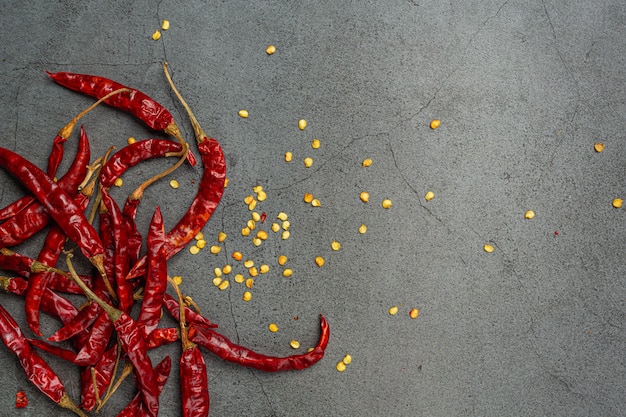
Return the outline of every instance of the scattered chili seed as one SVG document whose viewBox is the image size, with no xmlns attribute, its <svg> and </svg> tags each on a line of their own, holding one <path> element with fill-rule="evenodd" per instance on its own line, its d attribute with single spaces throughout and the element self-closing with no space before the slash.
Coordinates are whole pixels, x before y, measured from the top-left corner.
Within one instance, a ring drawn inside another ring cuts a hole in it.
<svg viewBox="0 0 626 417">
<path fill-rule="evenodd" d="M 623 200 L 619 198 L 615 198 L 612 203 L 613 207 L 617 208 L 621 208 L 623 201 Z"/>
<path fill-rule="evenodd" d="M 152 39 L 156 41 L 160 39 L 161 37 L 161 32 L 159 30 L 155 30 L 155 32 L 151 35 Z"/>
<path fill-rule="evenodd" d="M 436 129 L 440 126 L 441 122 L 439 119 L 433 119 L 430 124 L 430 128 L 434 130 L 435 129 Z"/>
<path fill-rule="evenodd" d="M 127 139 L 127 143 L 130 145 L 137 142 L 137 141 L 134 137 L 130 137 Z"/>
<path fill-rule="evenodd" d="M 398 312 L 398 306 L 392 306 L 389 310 L 389 314 L 392 315 L 396 315 Z"/>
<path fill-rule="evenodd" d="M 203 239 L 201 239 L 196 241 L 196 246 L 201 249 L 203 249 L 205 247 L 206 243 L 207 242 Z"/>
<path fill-rule="evenodd" d="M 257 237 L 262 240 L 266 240 L 268 238 L 268 234 L 267 232 L 263 230 L 259 230 L 258 234 L 257 232 Z"/>
<path fill-rule="evenodd" d="M 285 268 L 287 269 L 284 269 L 282 274 L 284 277 L 288 277 L 292 276 L 293 272 L 293 270 L 289 268 Z"/>
<path fill-rule="evenodd" d="M 280 212 L 279 214 L 278 212 L 277 218 L 282 221 L 286 221 L 288 219 L 288 215 L 286 213 L 282 212 Z"/>
<path fill-rule="evenodd" d="M 280 231 L 281 227 L 278 223 L 272 223 L 271 230 L 276 233 L 279 231 Z"/>
<path fill-rule="evenodd" d="M 247 278 L 245 282 L 245 286 L 251 290 L 254 284 L 254 279 L 252 278 Z"/>
<path fill-rule="evenodd" d="M 214 275 L 217 277 L 221 277 L 222 275 L 222 269 L 218 267 L 216 268 L 214 268 Z"/>
<path fill-rule="evenodd" d="M 236 274 L 234 278 L 235 282 L 239 283 L 243 283 L 244 282 L 244 278 L 243 274 Z"/>
<path fill-rule="evenodd" d="M 261 202 L 266 200 L 267 196 L 267 195 L 265 191 L 262 190 L 258 192 L 257 196 L 257 200 Z"/>
<path fill-rule="evenodd" d="M 300 130 L 304 130 L 305 129 L 307 125 L 307 121 L 304 119 L 300 119 L 298 122 L 298 127 Z"/>
<path fill-rule="evenodd" d="M 321 143 L 319 139 L 314 139 L 311 144 L 311 147 L 314 149 L 316 149 L 320 148 Z"/>
<path fill-rule="evenodd" d="M 532 210 L 528 210 L 527 212 L 526 210 L 524 217 L 527 219 L 531 219 L 535 217 L 535 212 Z"/>
<path fill-rule="evenodd" d="M 321 205 L 321 203 L 319 199 L 314 199 L 311 201 L 311 205 L 314 207 L 320 207 Z"/>
<path fill-rule="evenodd" d="M 332 250 L 336 251 L 340 250 L 341 246 L 341 245 L 338 241 L 334 240 L 331 242 L 331 246 Z"/>
<path fill-rule="evenodd" d="M 269 331 L 274 333 L 277 332 L 278 332 L 279 328 L 275 323 L 270 323 L 268 327 Z"/>
<path fill-rule="evenodd" d="M 264 274 L 268 272 L 269 272 L 269 265 L 265 264 L 262 264 L 259 268 L 259 270 L 260 274 Z"/>
<path fill-rule="evenodd" d="M 369 158 L 362 160 L 362 166 L 364 167 L 368 167 L 372 165 L 373 160 Z"/>
<path fill-rule="evenodd" d="M 192 245 L 189 249 L 190 253 L 194 255 L 198 254 L 200 252 L 200 248 L 198 246 L 194 245 Z"/>
<path fill-rule="evenodd" d="M 308 157 L 304 159 L 304 164 L 307 169 L 313 165 L 313 159 L 309 157 Z"/>
<path fill-rule="evenodd" d="M 313 199 L 313 195 L 309 193 L 305 193 L 303 199 L 304 202 L 307 203 L 311 203 Z"/>
<path fill-rule="evenodd" d="M 170 27 L 170 23 L 169 21 L 164 19 L 161 26 L 162 30 L 168 30 Z"/>
<path fill-rule="evenodd" d="M 288 152 L 290 151 L 286 152 L 285 153 L 285 161 L 287 162 L 291 162 L 293 158 L 293 156 L 292 152 Z"/>
<path fill-rule="evenodd" d="M 243 301 L 248 302 L 250 301 L 252 297 L 252 293 L 249 291 L 245 291 L 243 294 L 243 298 L 242 296 Z"/>
<path fill-rule="evenodd" d="M 342 372 L 346 370 L 346 365 L 342 362 L 344 361 L 341 361 L 336 364 L 336 369 L 338 372 Z"/>
<path fill-rule="evenodd" d="M 229 183 L 229 179 L 227 178 L 225 178 L 224 183 L 224 188 L 225 188 L 227 187 Z"/>
<path fill-rule="evenodd" d="M 246 268 L 250 268 L 254 266 L 254 261 L 250 260 L 246 260 L 244 263 L 244 267 Z"/>
<path fill-rule="evenodd" d="M 231 273 L 232 271 L 232 266 L 230 264 L 226 264 L 222 269 L 222 272 L 227 275 Z"/>
<path fill-rule="evenodd" d="M 256 222 L 254 220 L 250 219 L 247 223 L 247 227 L 251 230 L 254 230 L 256 226 Z"/>
<path fill-rule="evenodd" d="M 346 365 L 348 365 L 352 362 L 352 358 L 350 354 L 346 354 L 342 360 L 342 362 Z"/>
<path fill-rule="evenodd" d="M 119 177 L 114 181 L 114 185 L 117 187 L 121 187 L 123 184 L 123 179 L 120 177 Z"/>
<path fill-rule="evenodd" d="M 251 277 L 255 277 L 258 276 L 259 273 L 257 268 L 255 267 L 250 267 L 248 271 Z"/>
<path fill-rule="evenodd" d="M 322 267 L 325 263 L 325 261 L 323 257 L 319 256 L 318 255 L 315 259 L 315 263 L 319 266 L 317 267 Z"/>
<path fill-rule="evenodd" d="M 218 242 L 220 242 L 220 243 L 225 241 L 227 237 L 226 233 L 222 232 L 219 232 L 218 237 Z"/>
<path fill-rule="evenodd" d="M 263 190 L 263 187 L 261 185 L 257 185 L 253 187 L 253 192 L 258 193 Z"/>
<path fill-rule="evenodd" d="M 494 247 L 492 245 L 486 244 L 484 246 L 484 251 L 488 253 L 492 253 L 494 251 Z"/>
<path fill-rule="evenodd" d="M 216 245 L 214 245 L 210 247 L 210 252 L 213 254 L 217 254 L 221 252 L 221 247 Z"/>
<path fill-rule="evenodd" d="M 246 227 L 242 228 L 241 232 L 242 236 L 249 236 L 251 232 L 251 231 L 249 227 Z"/>
<path fill-rule="evenodd" d="M 200 232 L 196 234 L 194 238 L 197 240 L 202 240 L 204 237 L 202 232 Z"/>
<path fill-rule="evenodd" d="M 389 199 L 385 199 L 384 201 L 383 199 L 382 206 L 383 208 L 388 209 L 392 206 L 392 201 Z"/>
<path fill-rule="evenodd" d="M 281 237 L 283 240 L 287 240 L 290 236 L 290 232 L 288 230 L 284 230 L 286 231 L 283 231 Z"/>
<path fill-rule="evenodd" d="M 276 47 L 272 45 L 269 45 L 266 49 L 266 51 L 267 55 L 271 55 L 275 53 L 276 51 Z"/>
<path fill-rule="evenodd" d="M 360 234 L 365 234 L 367 231 L 367 226 L 364 224 L 362 224 L 359 228 L 358 230 Z"/>
<path fill-rule="evenodd" d="M 284 230 L 288 230 L 290 226 L 290 222 L 287 220 L 282 223 L 282 227 Z"/>
<path fill-rule="evenodd" d="M 254 200 L 248 205 L 248 209 L 251 211 L 255 209 L 257 204 L 257 202 L 258 201 Z"/>
<path fill-rule="evenodd" d="M 282 255 L 281 254 L 278 258 L 278 264 L 282 266 L 284 266 L 286 263 L 288 259 L 286 256 Z"/>
<path fill-rule="evenodd" d="M 413 319 L 415 319 L 417 318 L 419 314 L 419 310 L 416 308 L 412 308 L 409 312 L 409 316 Z"/>
<path fill-rule="evenodd" d="M 252 203 L 253 200 L 254 202 L 254 196 L 250 195 L 247 196 L 243 199 L 245 200 L 243 200 L 246 205 L 248 205 Z"/>
<path fill-rule="evenodd" d="M 248 118 L 249 114 L 247 110 L 239 110 L 238 115 L 242 118 Z"/>
<path fill-rule="evenodd" d="M 217 287 L 221 290 L 226 290 L 229 286 L 229 281 L 227 280 L 225 280 Z"/>
<path fill-rule="evenodd" d="M 594 145 L 594 150 L 598 153 L 602 152 L 603 151 L 605 147 L 603 143 L 597 142 Z"/>
<path fill-rule="evenodd" d="M 370 197 L 369 193 L 364 191 L 365 192 L 361 192 L 360 197 L 361 201 L 365 202 L 366 204 L 369 200 L 369 196 Z"/>
<path fill-rule="evenodd" d="M 261 239 L 257 237 L 258 238 L 253 238 L 252 242 L 253 242 L 254 245 L 258 247 L 259 246 L 262 244 L 262 240 Z"/>
<path fill-rule="evenodd" d="M 232 254 L 232 258 L 236 260 L 237 261 L 241 261 L 242 259 L 242 253 L 238 251 Z"/>
<path fill-rule="evenodd" d="M 175 189 L 179 188 L 179 182 L 177 180 L 172 179 L 169 183 L 171 188 Z"/>
<path fill-rule="evenodd" d="M 434 192 L 430 191 L 425 194 L 425 200 L 428 201 L 432 200 L 435 196 Z"/>
<path fill-rule="evenodd" d="M 173 279 L 173 280 L 176 284 L 177 285 L 181 285 L 182 283 L 182 276 L 178 275 L 171 278 Z"/>
<path fill-rule="evenodd" d="M 300 347 L 300 343 L 294 339 L 293 338 L 290 342 L 290 346 L 294 349 L 298 349 Z"/>
<path fill-rule="evenodd" d="M 260 221 L 261 217 L 261 215 L 257 212 L 252 212 L 251 215 L 251 219 L 256 222 Z"/>
<path fill-rule="evenodd" d="M 222 283 L 223 279 L 219 277 L 214 277 L 212 281 L 213 285 L 217 287 Z"/>
</svg>

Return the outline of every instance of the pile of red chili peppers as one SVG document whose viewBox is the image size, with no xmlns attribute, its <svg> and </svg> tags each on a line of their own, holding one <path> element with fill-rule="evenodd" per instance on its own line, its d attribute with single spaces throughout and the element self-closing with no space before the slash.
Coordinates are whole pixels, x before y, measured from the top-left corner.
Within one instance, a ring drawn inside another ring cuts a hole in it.
<svg viewBox="0 0 626 417">
<path fill-rule="evenodd" d="M 158 416 L 159 396 L 168 379 L 172 363 L 169 355 L 153 367 L 148 351 L 179 340 L 182 347 L 179 363 L 182 416 L 207 416 L 209 412 L 208 378 L 206 364 L 200 347 L 227 361 L 268 372 L 304 369 L 319 361 L 324 355 L 329 336 L 329 326 L 321 314 L 321 333 L 317 345 L 307 353 L 285 357 L 266 356 L 234 343 L 216 330 L 217 326 L 185 304 L 181 290 L 168 276 L 167 261 L 187 245 L 202 229 L 219 203 L 224 191 L 226 168 L 224 155 L 218 142 L 206 134 L 172 82 L 165 64 L 167 79 L 187 112 L 194 131 L 203 171 L 196 196 L 187 211 L 173 228 L 166 231 L 159 207 L 155 209 L 145 241 L 136 224 L 136 214 L 145 188 L 186 161 L 195 166 L 197 161 L 168 110 L 145 94 L 103 77 L 65 72 L 48 73 L 50 79 L 63 86 L 99 100 L 61 129 L 53 141 L 47 168 L 43 170 L 9 149 L 0 148 L 0 166 L 15 177 L 31 193 L 0 209 L 0 268 L 12 275 L 0 277 L 0 289 L 24 299 L 27 329 L 22 329 L 0 302 L 0 333 L 5 346 L 16 355 L 28 379 L 44 394 L 57 404 L 82 416 L 87 412 L 100 410 L 126 376 L 133 374 L 138 393 L 117 416 Z M 77 152 L 67 172 L 56 181 L 56 175 L 64 155 L 64 145 L 78 121 L 101 102 L 130 113 L 150 127 L 176 139 L 145 139 L 128 145 L 91 163 L 90 147 L 85 129 L 81 127 Z M 155 177 L 147 180 L 120 205 L 109 195 L 109 189 L 126 170 L 147 159 L 178 156 L 178 162 Z M 41 350 L 81 367 L 81 399 L 76 402 L 69 397 L 60 378 L 37 352 Z M 43 246 L 35 258 L 8 249 L 22 243 L 39 232 L 46 233 Z M 60 327 L 49 337 L 44 339 L 40 327 L 41 312 L 57 319 Z M 80 254 L 88 258 L 96 271 L 78 274 L 71 259 Z M 160 327 L 163 307 L 180 323 L 175 327 Z M 88 301 L 77 307 L 68 300 L 67 294 L 85 294 Z M 140 303 L 138 317 L 131 317 L 131 310 L 136 303 Z M 169 281 L 175 289 L 176 297 L 166 293 Z M 71 350 L 57 343 L 70 340 Z M 92 226 L 97 215 L 98 228 Z M 21 399 L 18 408 L 28 403 Z M 65 261 L 63 270 L 59 261 Z"/>
</svg>

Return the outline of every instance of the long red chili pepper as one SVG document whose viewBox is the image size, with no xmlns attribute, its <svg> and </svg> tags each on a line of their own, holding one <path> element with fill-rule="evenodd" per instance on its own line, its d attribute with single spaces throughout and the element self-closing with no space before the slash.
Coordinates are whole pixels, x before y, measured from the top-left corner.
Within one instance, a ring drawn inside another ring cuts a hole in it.
<svg viewBox="0 0 626 417">
<path fill-rule="evenodd" d="M 117 417 L 140 417 L 149 415 L 143 402 L 140 394 L 138 393 L 124 409 L 117 414 Z M 171 360 L 170 356 L 166 356 L 160 363 L 155 366 L 154 371 L 156 380 L 155 380 L 159 393 L 161 393 L 168 379 L 171 368 Z"/>
<path fill-rule="evenodd" d="M 208 319 L 185 306 L 185 311 L 186 321 L 189 323 L 200 323 L 202 326 L 210 328 L 218 328 L 218 325 L 212 322 Z M 174 297 L 167 293 L 163 294 L 163 305 L 174 318 L 174 319 L 179 320 L 179 304 Z"/>
<path fill-rule="evenodd" d="M 168 232 L 164 247 L 168 260 L 185 247 L 202 229 L 209 219 L 219 203 L 223 194 L 226 175 L 226 164 L 223 151 L 217 140 L 208 137 L 199 124 L 191 110 L 174 85 L 170 77 L 165 63 L 164 69 L 171 86 L 187 112 L 191 121 L 204 168 L 198 191 L 188 210 L 174 227 Z M 146 271 L 146 258 L 145 256 L 129 271 L 128 279 L 144 275 Z"/>
<path fill-rule="evenodd" d="M 57 83 L 67 88 L 90 96 L 99 99 L 105 96 L 112 91 L 122 88 L 130 89 L 128 93 L 121 94 L 105 100 L 107 104 L 132 114 L 151 128 L 158 131 L 162 131 L 174 137 L 182 144 L 184 141 L 179 128 L 170 112 L 163 106 L 139 90 L 129 88 L 119 83 L 104 77 L 85 74 L 80 74 L 65 72 L 59 72 L 55 73 L 47 72 L 48 76 Z M 193 154 L 189 153 L 187 157 L 189 162 L 192 166 L 196 164 Z"/>
<path fill-rule="evenodd" d="M 235 344 L 227 338 L 214 330 L 203 326 L 197 323 L 191 323 L 189 330 L 189 336 L 191 341 L 205 348 L 224 360 L 260 370 L 268 372 L 272 372 L 292 370 L 300 370 L 308 367 L 314 364 L 323 358 L 330 334 L 329 326 L 324 317 L 320 314 L 320 321 L 321 333 L 317 344 L 313 350 L 304 354 L 294 355 L 286 357 L 278 357 L 265 355 L 255 352 L 248 348 Z"/>
<path fill-rule="evenodd" d="M 114 326 L 106 313 L 103 311 L 96 319 L 93 324 L 90 331 L 89 336 L 85 341 L 81 349 L 76 356 L 75 361 L 76 364 L 84 366 L 90 366 L 95 365 L 104 353 L 109 343 L 114 330 Z"/>
<path fill-rule="evenodd" d="M 104 353 L 95 366 L 82 368 L 81 377 L 81 407 L 88 411 L 92 411 L 99 399 L 110 384 L 112 380 L 117 359 L 118 353 L 118 347 L 116 343 Z M 96 395 L 95 387 L 98 391 Z"/>
<path fill-rule="evenodd" d="M 68 409 L 80 416 L 86 416 L 74 403 L 67 394 L 62 382 L 45 361 L 33 350 L 17 324 L 7 311 L 0 304 L 0 333 L 3 341 L 7 348 L 17 356 L 24 371 L 28 379 L 43 393 L 60 406 Z"/>
</svg>

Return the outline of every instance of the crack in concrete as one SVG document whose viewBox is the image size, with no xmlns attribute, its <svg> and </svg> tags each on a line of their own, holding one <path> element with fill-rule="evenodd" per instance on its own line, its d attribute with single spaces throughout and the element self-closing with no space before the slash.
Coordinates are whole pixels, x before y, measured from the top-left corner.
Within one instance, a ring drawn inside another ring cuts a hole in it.
<svg viewBox="0 0 626 417">
<path fill-rule="evenodd" d="M 267 403 L 269 406 L 271 410 L 272 415 L 267 417 L 276 417 L 277 415 L 276 411 L 273 404 L 271 400 L 271 397 L 266 390 L 264 385 L 260 379 L 259 378 L 256 372 L 250 369 L 250 372 L 253 376 L 257 382 L 260 388 L 263 395 L 266 399 Z"/>
</svg>

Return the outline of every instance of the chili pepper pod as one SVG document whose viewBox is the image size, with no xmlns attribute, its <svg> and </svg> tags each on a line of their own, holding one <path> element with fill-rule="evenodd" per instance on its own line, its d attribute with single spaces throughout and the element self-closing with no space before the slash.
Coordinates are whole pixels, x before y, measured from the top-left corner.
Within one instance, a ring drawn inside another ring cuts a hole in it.
<svg viewBox="0 0 626 417">
<path fill-rule="evenodd" d="M 86 416 L 73 402 L 68 396 L 60 379 L 41 357 L 33 350 L 15 321 L 5 309 L 0 304 L 0 334 L 4 343 L 9 350 L 16 355 L 28 379 L 45 395 L 59 405 L 72 411 L 80 416 Z"/>
<path fill-rule="evenodd" d="M 218 325 L 205 318 L 205 317 L 195 312 L 186 306 L 185 309 L 186 323 L 200 323 L 203 327 L 212 328 L 217 328 Z M 163 305 L 173 317 L 174 319 L 179 320 L 179 304 L 174 297 L 167 293 L 163 294 Z"/>
<path fill-rule="evenodd" d="M 140 417 L 147 416 L 148 414 L 142 401 L 140 393 L 138 393 L 124 409 L 117 414 L 117 417 Z M 170 356 L 166 356 L 160 363 L 155 366 L 154 371 L 158 391 L 161 393 L 168 379 L 171 368 L 171 360 Z"/>
<path fill-rule="evenodd" d="M 116 344 L 105 351 L 97 363 L 92 367 L 84 367 L 81 372 L 81 407 L 89 412 L 92 411 L 98 401 L 112 381 L 116 362 L 118 354 L 118 345 Z"/>
<path fill-rule="evenodd" d="M 111 339 L 114 329 L 114 327 L 106 312 L 102 311 L 100 315 L 95 320 L 83 345 L 75 358 L 74 363 L 83 366 L 91 366 L 97 363 L 98 361 L 104 353 Z"/>
</svg>

